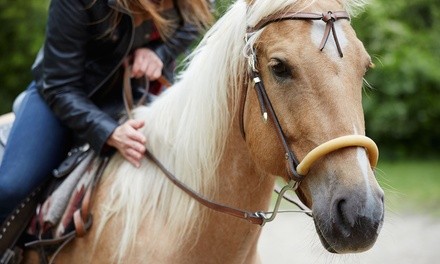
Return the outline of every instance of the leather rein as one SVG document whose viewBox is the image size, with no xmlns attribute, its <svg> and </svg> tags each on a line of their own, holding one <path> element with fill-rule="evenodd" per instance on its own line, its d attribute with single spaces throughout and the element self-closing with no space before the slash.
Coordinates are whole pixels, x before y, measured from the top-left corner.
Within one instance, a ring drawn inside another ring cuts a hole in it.
<svg viewBox="0 0 440 264">
<path fill-rule="evenodd" d="M 378 158 L 378 150 L 376 144 L 370 138 L 359 135 L 350 135 L 337 138 L 318 146 L 306 155 L 303 160 L 299 162 L 290 148 L 287 142 L 285 135 L 267 94 L 256 67 L 256 56 L 253 50 L 250 63 L 252 72 L 252 77 L 255 84 L 255 88 L 259 101 L 263 118 L 267 123 L 268 117 L 268 113 L 274 123 L 277 134 L 284 148 L 287 166 L 287 172 L 291 180 L 278 193 L 278 197 L 273 212 L 253 212 L 235 208 L 219 203 L 213 201 L 204 197 L 181 181 L 172 173 L 147 149 L 145 153 L 145 157 L 157 165 L 158 167 L 171 182 L 198 202 L 203 205 L 215 211 L 246 220 L 251 223 L 263 226 L 264 224 L 273 220 L 279 211 L 279 206 L 281 201 L 284 197 L 285 192 L 291 190 L 295 191 L 308 172 L 310 168 L 316 160 L 329 153 L 342 148 L 349 147 L 364 147 L 368 153 L 371 166 L 375 168 Z M 332 32 L 341 57 L 343 56 L 336 35 L 333 22 L 339 19 L 349 19 L 348 14 L 344 11 L 333 12 L 329 12 L 325 15 L 316 13 L 288 13 L 276 14 L 265 18 L 254 27 L 248 29 L 248 34 L 261 29 L 271 23 L 287 20 L 323 20 L 326 24 L 326 28 L 320 49 L 323 49 L 331 32 Z M 243 137 L 246 141 L 243 119 L 247 90 L 247 85 L 242 96 L 240 111 L 240 128 Z M 124 99 L 126 106 L 134 105 L 126 100 L 126 96 L 131 89 L 130 81 L 126 81 L 129 75 L 129 66 L 126 70 L 124 85 Z M 301 211 L 311 216 L 310 211 L 306 211 L 300 205 Z M 130 107 L 128 107 L 126 113 L 130 113 Z"/>
</svg>

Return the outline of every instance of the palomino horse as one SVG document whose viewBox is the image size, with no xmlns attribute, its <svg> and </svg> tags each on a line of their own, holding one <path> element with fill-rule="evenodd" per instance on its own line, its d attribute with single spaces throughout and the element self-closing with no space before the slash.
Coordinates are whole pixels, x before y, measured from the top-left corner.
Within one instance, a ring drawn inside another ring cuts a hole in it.
<svg viewBox="0 0 440 264">
<path fill-rule="evenodd" d="M 148 138 L 147 147 L 166 168 L 189 187 L 205 197 L 222 204 L 250 211 L 264 211 L 268 209 L 276 177 L 279 176 L 289 182 L 303 202 L 312 209 L 316 230 L 327 251 L 338 253 L 357 252 L 369 249 L 374 243 L 381 228 L 384 216 L 383 193 L 376 180 L 372 169 L 377 157 L 375 145 L 364 136 L 365 128 L 361 102 L 363 77 L 371 62 L 369 56 L 351 28 L 347 12 L 359 3 L 339 0 L 313 1 L 291 0 L 269 1 L 258 0 L 250 1 L 238 0 L 207 34 L 192 55 L 190 62 L 176 84 L 148 107 L 141 107 L 134 111 L 134 118 L 145 120 L 147 125 L 143 131 Z M 94 224 L 87 235 L 72 242 L 56 258 L 56 263 L 258 263 L 257 243 L 262 227 L 245 220 L 207 208 L 170 182 L 155 163 L 145 158 L 140 168 L 135 168 L 117 154 L 110 162 L 96 192 L 93 208 Z M 296 159 L 300 161 L 307 159 L 307 164 L 302 163 L 297 167 Z M 315 155 L 316 146 L 321 154 Z M 306 156 L 310 151 L 314 157 Z"/>
</svg>

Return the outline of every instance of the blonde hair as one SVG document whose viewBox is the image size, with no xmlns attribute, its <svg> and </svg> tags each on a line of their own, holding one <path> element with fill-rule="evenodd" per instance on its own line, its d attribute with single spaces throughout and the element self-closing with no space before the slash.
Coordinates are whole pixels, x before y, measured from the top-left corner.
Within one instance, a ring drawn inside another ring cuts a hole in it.
<svg viewBox="0 0 440 264">
<path fill-rule="evenodd" d="M 142 14 L 150 17 L 157 28 L 162 39 L 164 40 L 170 37 L 179 24 L 180 23 L 189 23 L 197 27 L 201 30 L 208 28 L 213 23 L 213 18 L 209 4 L 207 0 L 178 0 L 172 2 L 178 4 L 174 8 L 178 9 L 182 17 L 183 21 L 179 21 L 179 19 L 175 19 L 165 18 L 162 13 L 164 9 L 164 1 L 144 0 L 116 0 L 117 4 L 132 14 Z M 110 15 L 111 26 L 107 33 L 111 33 L 121 21 L 122 13 L 115 10 L 114 9 Z"/>
</svg>

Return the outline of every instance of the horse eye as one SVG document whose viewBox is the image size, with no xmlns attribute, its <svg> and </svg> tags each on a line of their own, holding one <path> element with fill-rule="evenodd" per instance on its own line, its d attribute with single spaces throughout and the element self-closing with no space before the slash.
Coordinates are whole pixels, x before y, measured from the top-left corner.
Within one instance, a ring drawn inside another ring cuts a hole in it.
<svg viewBox="0 0 440 264">
<path fill-rule="evenodd" d="M 269 66 L 271 70 L 275 77 L 284 79 L 287 78 L 291 78 L 292 76 L 290 67 L 285 63 L 278 59 L 273 59 L 269 62 Z"/>
</svg>

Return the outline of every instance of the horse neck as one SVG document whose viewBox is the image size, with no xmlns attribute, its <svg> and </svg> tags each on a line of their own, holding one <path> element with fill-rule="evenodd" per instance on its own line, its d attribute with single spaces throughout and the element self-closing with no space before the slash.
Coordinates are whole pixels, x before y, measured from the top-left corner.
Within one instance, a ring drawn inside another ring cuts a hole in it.
<svg viewBox="0 0 440 264">
<path fill-rule="evenodd" d="M 228 136 L 225 150 L 218 169 L 218 178 L 220 189 L 217 195 L 221 199 L 231 203 L 230 204 L 251 211 L 259 211 L 267 209 L 274 183 L 274 178 L 259 170 L 256 165 L 252 160 L 247 148 L 246 142 L 242 137 L 239 131 L 238 122 L 234 122 L 234 126 Z"/>
<path fill-rule="evenodd" d="M 218 202 L 236 208 L 249 211 L 266 211 L 270 200 L 274 184 L 274 178 L 267 175 L 257 169 L 250 156 L 245 143 L 239 132 L 238 121 L 236 121 L 227 138 L 225 149 L 217 171 L 217 182 L 218 186 L 213 199 Z M 204 229 L 198 238 L 199 243 L 196 245 L 197 251 L 209 250 L 212 255 L 222 256 L 226 263 L 256 263 L 258 258 L 257 249 L 257 244 L 261 231 L 261 227 L 250 223 L 244 220 L 226 215 L 210 210 L 206 210 L 207 216 Z M 209 248 L 204 247 L 209 244 Z"/>
</svg>

